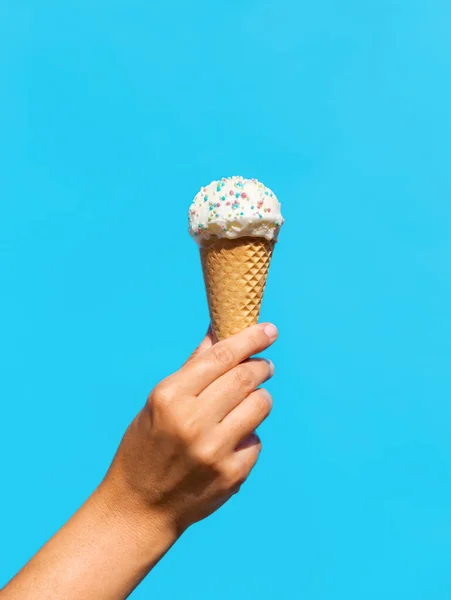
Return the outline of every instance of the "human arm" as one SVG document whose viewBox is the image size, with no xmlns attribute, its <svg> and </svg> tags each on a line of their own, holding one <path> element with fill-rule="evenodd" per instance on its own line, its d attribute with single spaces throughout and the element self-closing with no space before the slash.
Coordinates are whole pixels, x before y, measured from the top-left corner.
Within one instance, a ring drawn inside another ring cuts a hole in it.
<svg viewBox="0 0 451 600">
<path fill-rule="evenodd" d="M 95 492 L 72 518 L 0 593 L 0 600 L 120 600 L 126 598 L 171 546 L 191 524 L 208 516 L 235 494 L 254 466 L 262 445 L 254 431 L 271 410 L 271 398 L 267 392 L 255 389 L 272 375 L 272 365 L 261 359 L 246 360 L 251 356 L 264 350 L 275 341 L 278 333 L 263 323 L 213 346 L 208 336 L 195 355 L 178 371 L 163 381 L 154 389 L 144 407 L 127 430 L 107 475 Z"/>
</svg>

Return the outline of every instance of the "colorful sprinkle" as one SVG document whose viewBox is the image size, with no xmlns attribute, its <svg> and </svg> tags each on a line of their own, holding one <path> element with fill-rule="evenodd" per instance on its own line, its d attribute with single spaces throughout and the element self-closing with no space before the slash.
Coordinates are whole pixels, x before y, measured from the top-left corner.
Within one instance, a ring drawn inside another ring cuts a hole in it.
<svg viewBox="0 0 451 600">
<path fill-rule="evenodd" d="M 247 179 L 240 177 L 232 177 L 221 179 L 201 188 L 200 192 L 196 196 L 188 212 L 189 219 L 188 227 L 192 236 L 199 242 L 202 237 L 210 232 L 214 235 L 225 236 L 227 231 L 233 231 L 239 235 L 243 229 L 243 220 L 246 216 L 250 226 L 256 224 L 256 233 L 261 231 L 262 235 L 268 233 L 275 237 L 283 222 L 280 216 L 275 194 L 255 178 Z M 203 223 L 199 223 L 200 219 L 204 219 Z M 226 214 L 226 208 L 230 213 Z M 265 222 L 260 224 L 261 219 Z M 280 220 L 276 222 L 278 216 Z"/>
</svg>

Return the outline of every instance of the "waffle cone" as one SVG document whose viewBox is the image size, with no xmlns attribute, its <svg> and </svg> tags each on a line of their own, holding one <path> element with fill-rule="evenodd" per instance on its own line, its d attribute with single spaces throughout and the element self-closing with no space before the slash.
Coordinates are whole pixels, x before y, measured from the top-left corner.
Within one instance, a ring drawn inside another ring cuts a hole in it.
<svg viewBox="0 0 451 600">
<path fill-rule="evenodd" d="M 258 322 L 263 295 L 275 242 L 262 238 L 244 237 L 232 240 L 215 238 L 207 241 L 200 249 L 203 272 L 210 314 L 212 328 L 215 341 L 220 341 Z"/>
</svg>

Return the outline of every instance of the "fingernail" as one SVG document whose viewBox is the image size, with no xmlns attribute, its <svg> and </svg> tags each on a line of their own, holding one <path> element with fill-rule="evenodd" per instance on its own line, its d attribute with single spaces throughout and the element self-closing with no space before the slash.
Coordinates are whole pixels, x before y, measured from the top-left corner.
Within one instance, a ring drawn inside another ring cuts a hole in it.
<svg viewBox="0 0 451 600">
<path fill-rule="evenodd" d="M 266 398 L 267 401 L 270 407 L 271 409 L 272 407 L 272 403 L 273 403 L 271 394 L 265 389 L 261 387 L 260 391 Z"/>
<path fill-rule="evenodd" d="M 255 433 L 250 434 L 248 437 L 241 441 L 237 448 L 236 447 L 236 451 L 240 451 L 241 450 L 246 449 L 252 446 L 260 445 L 261 443 L 259 436 L 254 432 Z"/>
<path fill-rule="evenodd" d="M 278 331 L 275 325 L 270 323 L 265 325 L 264 330 L 265 334 L 271 339 L 276 339 L 278 335 Z"/>
<path fill-rule="evenodd" d="M 265 358 L 264 360 L 268 365 L 270 373 L 270 377 L 272 377 L 274 375 L 275 369 L 274 363 L 270 360 Z"/>
<path fill-rule="evenodd" d="M 258 435 L 254 432 L 249 437 L 249 446 L 253 446 L 257 445 L 261 443 L 261 441 Z"/>
</svg>

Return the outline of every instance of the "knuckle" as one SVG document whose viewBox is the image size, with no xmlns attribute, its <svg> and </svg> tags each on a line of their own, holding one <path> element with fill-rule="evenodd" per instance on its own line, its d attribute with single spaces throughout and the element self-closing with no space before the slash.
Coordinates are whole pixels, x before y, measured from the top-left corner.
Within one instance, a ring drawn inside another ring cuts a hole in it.
<svg viewBox="0 0 451 600">
<path fill-rule="evenodd" d="M 185 417 L 179 416 L 176 421 L 176 428 L 178 437 L 186 444 L 192 444 L 197 438 L 199 434 L 199 425 L 197 417 Z"/>
<path fill-rule="evenodd" d="M 229 366 L 233 364 L 234 358 L 234 354 L 230 347 L 226 344 L 217 344 L 212 349 L 214 360 L 218 363 L 223 366 Z"/>
<path fill-rule="evenodd" d="M 242 485 L 243 485 L 244 481 L 241 481 L 236 484 L 236 485 L 231 488 L 231 492 L 233 496 L 234 495 L 238 494 L 240 490 Z"/>
<path fill-rule="evenodd" d="M 218 458 L 218 453 L 217 449 L 215 445 L 211 443 L 207 444 L 205 443 L 198 446 L 195 450 L 195 457 L 197 462 L 203 466 L 212 467 L 216 466 Z"/>
<path fill-rule="evenodd" d="M 241 389 L 248 390 L 252 390 L 254 387 L 254 382 L 249 365 L 251 363 L 247 363 L 247 365 L 243 365 L 237 368 L 235 372 L 235 379 L 237 386 Z"/>
<path fill-rule="evenodd" d="M 247 474 L 243 473 L 243 469 L 240 465 L 232 464 L 227 466 L 225 470 L 224 475 L 225 487 L 230 490 L 234 490 L 238 491 L 241 486 L 247 478 Z"/>
<path fill-rule="evenodd" d="M 167 406 L 171 401 L 174 395 L 173 390 L 171 384 L 165 380 L 160 382 L 153 391 L 150 397 L 153 405 L 160 406 Z"/>
<path fill-rule="evenodd" d="M 255 334 L 255 332 L 253 332 L 249 334 L 249 339 L 248 337 L 249 345 L 253 348 L 257 348 L 261 347 L 262 341 L 261 343 L 261 339 L 259 339 L 258 335 Z"/>
</svg>

